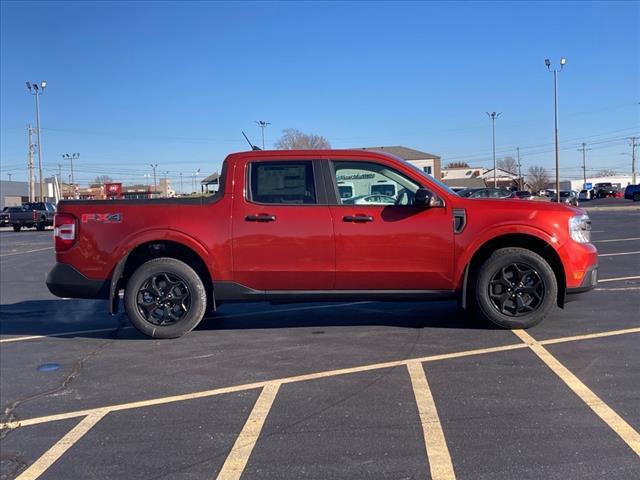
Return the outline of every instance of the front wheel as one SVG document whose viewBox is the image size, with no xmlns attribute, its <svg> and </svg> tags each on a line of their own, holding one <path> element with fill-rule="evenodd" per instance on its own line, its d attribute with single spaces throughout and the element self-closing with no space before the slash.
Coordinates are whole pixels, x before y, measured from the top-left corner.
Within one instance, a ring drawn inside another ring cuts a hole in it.
<svg viewBox="0 0 640 480">
<path fill-rule="evenodd" d="M 13 228 L 14 232 L 20 232 L 21 230 L 21 225 L 13 225 Z"/>
<path fill-rule="evenodd" d="M 552 269 L 545 259 L 533 251 L 522 248 L 511 247 L 497 250 L 484 262 L 478 272 L 475 283 L 475 301 L 477 310 L 485 319 L 498 326 L 511 329 L 526 329 L 538 324 L 551 313 L 557 303 L 558 287 L 556 278 Z"/>
<path fill-rule="evenodd" d="M 640 192 L 635 192 L 633 195 L 633 199 L 634 203 L 636 201 L 640 201 Z"/>
<path fill-rule="evenodd" d="M 206 310 L 206 291 L 202 280 L 196 272 L 185 263 L 173 258 L 156 258 L 145 263 L 136 270 L 127 283 L 124 301 L 126 312 L 133 325 L 143 334 L 156 338 L 177 338 L 187 333 L 197 326 L 202 319 Z"/>
</svg>

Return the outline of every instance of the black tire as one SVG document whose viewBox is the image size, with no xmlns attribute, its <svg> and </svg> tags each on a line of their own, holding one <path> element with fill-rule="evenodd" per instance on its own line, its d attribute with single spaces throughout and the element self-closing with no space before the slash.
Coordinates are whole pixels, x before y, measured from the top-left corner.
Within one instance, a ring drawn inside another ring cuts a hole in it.
<svg viewBox="0 0 640 480">
<path fill-rule="evenodd" d="M 21 230 L 21 225 L 13 225 L 13 228 L 14 232 L 20 232 Z"/>
<path fill-rule="evenodd" d="M 44 231 L 46 227 L 45 223 L 38 223 L 36 226 L 36 230 L 39 231 Z"/>
<path fill-rule="evenodd" d="M 207 302 L 206 290 L 202 280 L 192 268 L 183 262 L 173 258 L 164 257 L 150 260 L 143 264 L 133 273 L 126 286 L 124 300 L 125 309 L 131 322 L 140 332 L 151 337 L 164 339 L 181 337 L 197 326 L 205 314 Z M 167 307 L 167 303 L 173 306 Z"/>
<path fill-rule="evenodd" d="M 511 329 L 526 329 L 538 324 L 551 313 L 557 304 L 558 286 L 554 271 L 544 258 L 532 251 L 524 248 L 510 247 L 497 250 L 490 255 L 480 268 L 475 279 L 474 289 L 475 310 L 486 320 L 499 327 Z"/>
<path fill-rule="evenodd" d="M 640 192 L 635 192 L 633 195 L 633 199 L 634 203 L 636 201 L 640 201 Z"/>
</svg>

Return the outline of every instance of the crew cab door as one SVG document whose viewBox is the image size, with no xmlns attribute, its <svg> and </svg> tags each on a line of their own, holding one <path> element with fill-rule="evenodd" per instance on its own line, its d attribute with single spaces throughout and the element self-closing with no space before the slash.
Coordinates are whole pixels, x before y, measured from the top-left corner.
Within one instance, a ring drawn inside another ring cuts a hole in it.
<svg viewBox="0 0 640 480">
<path fill-rule="evenodd" d="M 318 165 L 312 160 L 286 160 L 274 158 L 270 159 L 249 159 L 240 162 L 236 169 L 236 185 L 245 185 L 244 191 L 236 186 L 233 210 L 233 259 L 234 281 L 248 287 L 258 290 L 324 290 L 333 288 L 335 256 L 332 219 Z"/>
<path fill-rule="evenodd" d="M 337 202 L 331 208 L 334 224 L 336 256 L 336 290 L 453 290 L 453 268 L 454 252 L 452 212 L 440 199 L 440 206 L 433 207 L 413 206 L 415 193 L 419 187 L 428 187 L 426 182 L 399 170 L 390 162 L 365 160 L 332 161 L 327 180 L 331 182 L 336 192 Z M 355 184 L 353 197 L 339 196 L 337 187 L 338 182 L 348 182 Z"/>
</svg>

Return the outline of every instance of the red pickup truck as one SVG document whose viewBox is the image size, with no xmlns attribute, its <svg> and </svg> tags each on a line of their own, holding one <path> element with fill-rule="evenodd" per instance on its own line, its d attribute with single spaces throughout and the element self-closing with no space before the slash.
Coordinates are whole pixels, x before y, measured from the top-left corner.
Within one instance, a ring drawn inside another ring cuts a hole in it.
<svg viewBox="0 0 640 480">
<path fill-rule="evenodd" d="M 569 295 L 594 288 L 597 281 L 597 250 L 590 242 L 590 220 L 584 211 L 573 207 L 545 202 L 461 198 L 442 183 L 399 158 L 380 152 L 351 150 L 306 151 L 252 151 L 229 155 L 223 165 L 219 191 L 211 197 L 138 200 L 60 201 L 54 235 L 57 262 L 46 279 L 50 292 L 61 297 L 109 299 L 111 312 L 116 313 L 122 289 L 124 305 L 131 322 L 142 332 L 156 338 L 177 338 L 194 328 L 207 312 L 226 302 L 249 301 L 294 302 L 298 301 L 458 299 L 463 307 L 503 328 L 527 328 L 543 320 L 555 306 L 563 307 Z"/>
</svg>

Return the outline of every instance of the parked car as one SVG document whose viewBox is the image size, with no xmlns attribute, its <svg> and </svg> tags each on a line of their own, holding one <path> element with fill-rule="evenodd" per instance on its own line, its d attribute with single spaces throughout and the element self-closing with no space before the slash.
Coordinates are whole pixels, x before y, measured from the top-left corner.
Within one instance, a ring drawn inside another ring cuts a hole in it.
<svg viewBox="0 0 640 480">
<path fill-rule="evenodd" d="M 395 204 L 396 198 L 385 195 L 373 194 L 375 195 L 363 195 L 344 199 L 342 203 L 347 204 L 364 204 L 391 205 Z"/>
<path fill-rule="evenodd" d="M 593 199 L 594 193 L 593 189 L 584 189 L 579 192 L 579 193 L 578 197 L 579 201 L 588 201 Z"/>
<path fill-rule="evenodd" d="M 18 209 L 9 211 L 9 222 L 14 231 L 18 232 L 23 228 L 35 228 L 39 231 L 45 230 L 46 226 L 53 226 L 56 209 L 55 204 L 48 202 L 26 202 Z"/>
<path fill-rule="evenodd" d="M 515 191 L 514 193 L 515 197 L 516 197 L 523 200 L 530 200 L 534 198 L 534 196 L 531 192 L 527 191 Z"/>
<path fill-rule="evenodd" d="M 569 204 L 575 206 L 579 206 L 578 193 L 573 191 L 560 190 L 560 202 L 562 203 Z M 551 196 L 551 202 L 558 202 L 557 196 Z"/>
<path fill-rule="evenodd" d="M 9 225 L 9 220 L 10 216 L 9 212 L 11 208 L 15 208 L 19 209 L 22 207 L 12 207 L 6 206 L 8 207 L 4 207 L 0 213 L 0 227 L 3 227 Z"/>
<path fill-rule="evenodd" d="M 60 297 L 109 299 L 111 313 L 117 312 L 121 291 L 129 319 L 141 332 L 156 338 L 176 338 L 193 329 L 207 312 L 228 301 L 333 301 L 337 299 L 406 300 L 458 299 L 463 308 L 474 307 L 474 318 L 484 318 L 503 328 L 528 328 L 542 321 L 557 306 L 562 307 L 569 296 L 594 288 L 597 282 L 598 250 L 590 241 L 590 221 L 585 212 L 573 207 L 545 202 L 506 201 L 489 198 L 470 199 L 458 196 L 443 183 L 401 159 L 383 152 L 344 150 L 284 150 L 277 153 L 255 151 L 232 154 L 224 160 L 219 191 L 211 197 L 135 200 L 61 201 L 55 218 L 54 241 L 57 262 L 45 280 L 50 291 Z M 350 204 L 339 196 L 336 179 L 353 178 L 363 190 L 382 177 L 396 184 L 395 205 Z"/>
<path fill-rule="evenodd" d="M 609 182 L 605 182 L 603 183 L 597 183 L 594 185 L 595 197 L 598 198 L 602 198 L 615 197 L 617 191 L 617 187 L 613 185 Z"/>
<path fill-rule="evenodd" d="M 459 196 L 467 198 L 515 198 L 515 193 L 507 189 L 501 188 L 469 188 L 459 191 L 458 194 Z"/>
<path fill-rule="evenodd" d="M 628 185 L 625 189 L 624 194 L 624 198 L 630 200 L 636 201 L 640 201 L 640 184 L 636 185 Z"/>
</svg>

